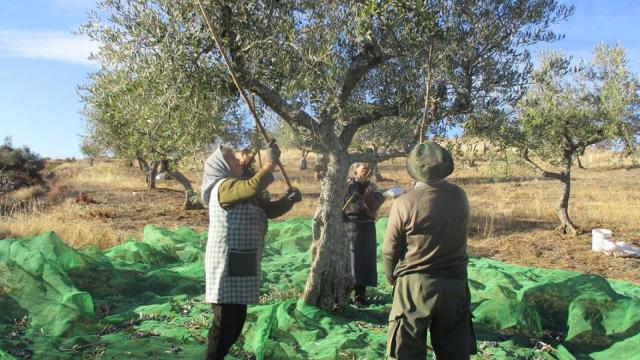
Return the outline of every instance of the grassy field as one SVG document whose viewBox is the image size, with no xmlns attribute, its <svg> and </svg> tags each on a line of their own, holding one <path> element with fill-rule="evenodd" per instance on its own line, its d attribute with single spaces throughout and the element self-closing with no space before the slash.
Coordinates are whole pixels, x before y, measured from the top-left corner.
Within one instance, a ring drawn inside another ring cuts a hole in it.
<svg viewBox="0 0 640 360">
<path fill-rule="evenodd" d="M 584 229 L 584 234 L 577 237 L 562 235 L 554 231 L 557 224 L 554 208 L 560 196 L 561 187 L 558 181 L 541 178 L 527 167 L 514 162 L 479 160 L 476 167 L 458 166 L 451 180 L 464 188 L 469 198 L 472 211 L 471 233 L 469 245 L 471 255 L 491 258 L 522 265 L 573 270 L 640 283 L 640 262 L 636 259 L 615 258 L 591 251 L 591 229 L 602 227 L 612 229 L 616 238 L 640 247 L 640 170 L 613 153 L 590 151 L 581 159 L 586 169 L 574 169 L 570 212 L 575 223 Z M 206 211 L 187 211 L 180 209 L 185 196 L 175 181 L 160 181 L 156 190 L 147 192 L 141 170 L 115 161 L 98 161 L 93 167 L 84 161 L 71 162 L 55 162 L 48 165 L 47 187 L 35 187 L 3 195 L 0 199 L 2 214 L 0 225 L 0 238 L 20 237 L 53 230 L 74 248 L 92 244 L 106 249 L 122 242 L 132 236 L 140 236 L 144 225 L 151 223 L 165 227 L 188 226 L 203 232 L 209 223 Z M 299 152 L 288 151 L 283 154 L 283 162 L 293 183 L 303 191 L 304 200 L 285 216 L 310 216 L 314 213 L 320 187 L 311 170 L 301 171 L 297 169 Z M 404 159 L 394 159 L 380 165 L 382 175 L 390 180 L 379 182 L 382 189 L 401 187 L 406 190 L 411 188 L 411 180 L 404 169 Z M 184 173 L 198 187 L 201 174 L 201 164 L 195 161 L 192 167 L 184 166 Z M 283 181 L 278 181 L 269 188 L 274 193 L 283 193 L 286 187 Z M 393 202 L 386 201 L 380 216 L 386 216 Z M 84 192 L 89 197 L 78 201 L 78 195 Z M 314 157 L 309 155 L 309 164 L 313 165 Z"/>
</svg>

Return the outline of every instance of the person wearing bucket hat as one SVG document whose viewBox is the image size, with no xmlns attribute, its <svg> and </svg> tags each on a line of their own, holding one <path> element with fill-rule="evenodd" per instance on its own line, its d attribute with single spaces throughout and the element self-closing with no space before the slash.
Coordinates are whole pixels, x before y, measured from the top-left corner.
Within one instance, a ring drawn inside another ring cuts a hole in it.
<svg viewBox="0 0 640 360">
<path fill-rule="evenodd" d="M 409 153 L 406 164 L 409 175 L 416 180 L 415 189 L 396 199 L 390 212 L 382 252 L 385 274 L 389 283 L 394 285 L 392 306 L 389 316 L 387 355 L 389 359 L 426 359 L 426 336 L 429 331 L 434 351 L 438 359 L 467 359 L 477 351 L 470 307 L 470 294 L 467 282 L 467 241 L 469 214 L 469 205 L 465 192 L 460 187 L 445 180 L 454 170 L 454 164 L 450 153 L 439 145 L 431 142 L 424 142 L 416 145 Z"/>
<path fill-rule="evenodd" d="M 424 142 L 416 145 L 409 153 L 406 163 L 406 169 L 411 177 L 418 181 L 427 182 L 437 181 L 445 178 L 453 172 L 454 168 L 453 160 L 451 154 L 445 149 L 436 143 L 430 142 Z"/>
</svg>

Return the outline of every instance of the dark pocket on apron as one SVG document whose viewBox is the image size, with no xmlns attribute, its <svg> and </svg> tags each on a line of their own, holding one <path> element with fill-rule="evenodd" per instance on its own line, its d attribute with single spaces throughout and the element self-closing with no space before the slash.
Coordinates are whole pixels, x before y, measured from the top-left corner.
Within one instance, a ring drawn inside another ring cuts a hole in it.
<svg viewBox="0 0 640 360">
<path fill-rule="evenodd" d="M 251 249 L 246 250 L 242 249 L 229 249 L 227 257 L 228 271 L 229 276 L 257 276 L 257 249 Z"/>
</svg>

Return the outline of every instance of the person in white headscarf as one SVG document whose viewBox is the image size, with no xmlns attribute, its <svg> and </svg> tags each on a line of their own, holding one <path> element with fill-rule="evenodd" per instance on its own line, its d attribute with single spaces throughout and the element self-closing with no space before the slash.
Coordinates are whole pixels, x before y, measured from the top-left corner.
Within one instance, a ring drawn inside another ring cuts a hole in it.
<svg viewBox="0 0 640 360">
<path fill-rule="evenodd" d="M 248 177 L 245 170 L 251 161 L 244 153 L 239 160 L 232 148 L 223 146 L 219 147 L 206 161 L 201 189 L 202 199 L 208 205 L 210 222 L 205 256 L 206 302 L 211 303 L 214 314 L 213 322 L 208 334 L 208 342 L 206 359 L 223 359 L 240 334 L 246 319 L 247 305 L 257 303 L 261 284 L 261 260 L 268 218 L 274 218 L 282 215 L 291 209 L 294 203 L 301 201 L 300 191 L 292 187 L 280 200 L 270 201 L 266 188 L 274 180 L 273 171 L 279 160 L 280 149 L 274 144 L 264 151 L 262 168 Z"/>
</svg>

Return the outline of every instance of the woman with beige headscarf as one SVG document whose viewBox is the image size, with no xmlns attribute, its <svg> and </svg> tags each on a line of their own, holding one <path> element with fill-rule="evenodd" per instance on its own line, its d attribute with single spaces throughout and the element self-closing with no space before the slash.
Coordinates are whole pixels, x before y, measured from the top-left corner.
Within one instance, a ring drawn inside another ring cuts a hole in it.
<svg viewBox="0 0 640 360">
<path fill-rule="evenodd" d="M 365 294 L 367 286 L 377 286 L 376 253 L 376 238 L 375 221 L 377 217 L 377 211 L 385 200 L 377 185 L 369 180 L 372 169 L 370 163 L 355 163 L 353 177 L 349 178 L 347 192 L 343 206 L 343 218 L 345 231 L 351 247 L 352 271 L 355 283 L 354 288 L 354 303 L 359 306 L 367 305 Z"/>
</svg>

